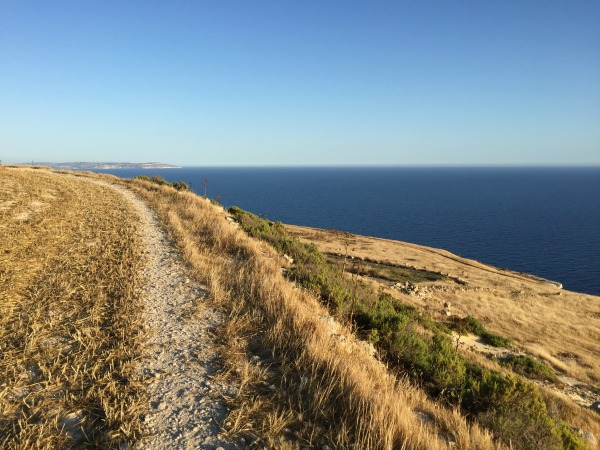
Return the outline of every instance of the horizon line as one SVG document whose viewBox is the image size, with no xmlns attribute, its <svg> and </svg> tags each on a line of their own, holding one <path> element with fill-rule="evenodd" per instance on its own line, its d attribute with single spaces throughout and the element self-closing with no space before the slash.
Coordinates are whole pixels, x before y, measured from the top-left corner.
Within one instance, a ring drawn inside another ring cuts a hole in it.
<svg viewBox="0 0 600 450">
<path fill-rule="evenodd" d="M 29 162 L 10 162 L 0 163 L 3 165 L 21 165 L 28 166 L 37 165 L 68 164 L 159 164 L 174 166 L 177 168 L 191 168 L 202 167 L 225 168 L 600 168 L 600 163 L 584 164 L 586 163 L 539 163 L 517 164 L 508 163 L 502 164 L 444 164 L 446 163 L 432 164 L 209 164 L 205 165 L 199 164 L 179 164 L 168 162 L 146 161 L 135 162 L 127 161 L 65 161 L 63 162 L 35 161 Z"/>
</svg>

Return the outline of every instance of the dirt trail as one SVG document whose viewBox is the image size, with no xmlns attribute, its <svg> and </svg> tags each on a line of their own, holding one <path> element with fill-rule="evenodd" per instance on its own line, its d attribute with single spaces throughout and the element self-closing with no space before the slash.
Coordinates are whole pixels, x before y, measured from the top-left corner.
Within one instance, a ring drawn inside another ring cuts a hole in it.
<svg viewBox="0 0 600 450">
<path fill-rule="evenodd" d="M 235 449 L 242 448 L 221 435 L 219 425 L 227 412 L 220 398 L 224 395 L 236 393 L 237 387 L 214 381 L 216 351 L 211 336 L 212 330 L 222 322 L 218 311 L 203 303 L 206 289 L 189 278 L 177 250 L 161 227 L 155 215 L 143 201 L 130 191 L 120 186 L 110 185 L 122 193 L 134 206 L 141 217 L 144 240 L 147 244 L 146 254 L 147 262 L 144 277 L 146 281 L 143 291 L 147 306 L 144 312 L 149 338 L 138 368 L 148 381 L 149 407 L 144 420 L 150 434 L 137 444 L 137 449 Z"/>
</svg>

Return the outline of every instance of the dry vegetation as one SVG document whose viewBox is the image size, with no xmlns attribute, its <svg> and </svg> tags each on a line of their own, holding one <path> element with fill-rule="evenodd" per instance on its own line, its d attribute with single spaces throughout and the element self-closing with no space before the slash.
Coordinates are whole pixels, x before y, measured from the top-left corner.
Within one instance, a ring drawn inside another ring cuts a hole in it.
<svg viewBox="0 0 600 450">
<path fill-rule="evenodd" d="M 397 241 L 352 235 L 348 255 L 355 258 L 370 258 L 395 264 L 436 272 L 442 272 L 464 283 L 418 281 L 421 287 L 433 287 L 427 295 L 404 295 L 396 290 L 388 290 L 398 297 L 435 314 L 443 310 L 443 303 L 452 303 L 452 313 L 461 316 L 472 315 L 484 323 L 487 328 L 496 333 L 512 339 L 517 347 L 539 357 L 560 372 L 588 383 L 600 385 L 600 297 L 576 293 L 559 289 L 555 285 L 524 275 L 499 269 L 457 256 L 445 251 Z M 286 226 L 293 234 L 317 245 L 320 250 L 327 253 L 344 252 L 344 239 L 338 232 L 293 226 Z M 390 283 L 385 280 L 377 280 L 382 287 L 390 289 Z M 447 286 L 446 290 L 438 290 L 435 286 Z"/>
<path fill-rule="evenodd" d="M 140 436 L 141 426 L 139 414 L 143 405 L 143 394 L 133 374 L 133 361 L 138 353 L 139 333 L 137 290 L 140 249 L 135 216 L 115 191 L 88 181 L 42 169 L 0 168 L 0 447 L 49 449 L 91 445 L 103 448 L 118 448 L 122 443 L 135 441 Z"/>
<path fill-rule="evenodd" d="M 141 421 L 147 402 L 134 369 L 134 359 L 140 354 L 140 300 L 136 294 L 139 280 L 141 247 L 135 215 L 113 189 L 73 175 L 21 168 L 0 170 L 0 368 L 0 448 L 93 446 L 110 447 L 136 442 L 143 432 Z M 243 437 L 251 448 L 291 448 L 438 449 L 493 449 L 506 448 L 491 433 L 435 399 L 376 359 L 371 346 L 355 338 L 353 324 L 350 329 L 335 322 L 316 295 L 291 283 L 282 274 L 282 257 L 268 244 L 249 237 L 227 218 L 221 207 L 191 193 L 143 180 L 121 181 L 108 176 L 88 175 L 128 186 L 154 209 L 180 249 L 193 276 L 208 287 L 211 301 L 226 312 L 227 320 L 217 332 L 222 362 L 221 378 L 233 378 L 242 386 L 237 394 L 224 398 L 231 410 L 222 427 L 232 436 Z M 351 242 L 320 231 L 294 228 L 295 233 L 320 245 L 324 251 L 386 261 L 409 268 L 368 266 L 374 272 L 385 269 L 389 290 L 389 277 L 418 275 L 432 290 L 429 297 L 398 295 L 438 315 L 444 302 L 452 302 L 455 313 L 478 317 L 489 330 L 512 338 L 517 345 L 545 358 L 554 368 L 593 383 L 600 375 L 597 371 L 599 333 L 597 323 L 583 318 L 600 319 L 598 298 L 567 293 L 558 298 L 555 287 L 427 248 L 353 236 Z M 596 418 L 565 399 L 551 397 L 552 415 L 600 435 Z M 480 355 L 471 355 L 481 366 L 511 372 Z M 575 306 L 557 317 L 557 303 L 566 299 Z M 541 332 L 543 321 L 550 321 L 562 336 Z M 379 281 L 362 277 L 348 266 L 347 276 L 377 285 Z M 574 322 L 564 326 L 561 316 Z"/>
<path fill-rule="evenodd" d="M 408 270 L 425 271 L 446 275 L 444 280 L 418 280 L 419 292 L 406 292 L 393 288 L 394 282 L 385 276 L 378 278 L 363 269 L 363 281 L 391 294 L 405 303 L 414 305 L 434 320 L 447 320 L 444 304 L 451 304 L 451 314 L 456 317 L 474 316 L 482 322 L 489 331 L 513 340 L 512 350 L 530 355 L 545 363 L 555 371 L 559 380 L 542 388 L 559 417 L 578 428 L 592 432 L 596 437 L 600 435 L 600 421 L 597 414 L 587 409 L 591 403 L 600 400 L 600 297 L 576 293 L 560 289 L 554 284 L 526 275 L 499 269 L 454 255 L 446 251 L 397 241 L 346 234 L 331 230 L 321 230 L 304 227 L 285 225 L 286 229 L 293 235 L 316 245 L 320 251 L 331 255 L 347 254 L 352 264 L 365 258 L 379 261 L 393 268 L 400 266 Z M 504 369 L 481 354 L 466 352 L 468 357 L 489 368 Z M 493 353 L 500 357 L 507 349 L 497 349 Z M 566 379 L 573 387 L 561 382 Z"/>
<path fill-rule="evenodd" d="M 498 448 L 488 433 L 468 423 L 458 412 L 441 407 L 428 399 L 424 393 L 403 380 L 397 380 L 350 334 L 336 325 L 315 297 L 291 284 L 282 277 L 278 255 L 269 246 L 249 238 L 226 220 L 222 209 L 193 194 L 141 181 L 129 183 L 158 213 L 182 249 L 185 258 L 197 278 L 207 284 L 213 300 L 228 311 L 228 321 L 220 331 L 224 367 L 222 376 L 237 377 L 243 386 L 238 395 L 227 399 L 233 409 L 225 424 L 230 433 L 241 435 L 258 447 L 293 448 L 328 445 L 334 448 L 388 448 L 441 449 L 453 444 L 461 448 Z"/>
</svg>

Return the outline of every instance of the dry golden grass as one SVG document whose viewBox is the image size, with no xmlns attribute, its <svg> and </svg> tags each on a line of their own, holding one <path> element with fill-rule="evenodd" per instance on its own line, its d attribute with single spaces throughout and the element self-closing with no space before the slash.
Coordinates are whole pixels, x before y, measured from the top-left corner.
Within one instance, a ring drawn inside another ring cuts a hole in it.
<svg viewBox="0 0 600 450">
<path fill-rule="evenodd" d="M 140 411 L 144 403 L 143 390 L 135 378 L 133 364 L 139 350 L 140 335 L 138 287 L 141 249 L 136 216 L 115 190 L 67 175 L 60 175 L 45 169 L 2 168 L 0 177 L 0 447 L 45 449 L 94 446 L 104 448 L 118 448 L 122 443 L 135 441 L 141 433 Z"/>
<path fill-rule="evenodd" d="M 235 377 L 242 386 L 237 396 L 226 399 L 233 409 L 224 425 L 228 432 L 249 438 L 256 447 L 289 448 L 315 447 L 327 444 L 333 448 L 396 449 L 442 449 L 454 444 L 463 449 L 483 449 L 500 448 L 485 431 L 468 423 L 458 412 L 446 409 L 429 400 L 424 393 L 404 380 L 395 379 L 351 334 L 335 325 L 315 298 L 286 281 L 281 275 L 277 256 L 271 248 L 248 237 L 227 221 L 222 210 L 193 194 L 138 181 L 127 183 L 153 207 L 177 243 L 196 278 L 208 286 L 213 301 L 227 311 L 228 319 L 219 331 L 224 377 Z"/>
</svg>

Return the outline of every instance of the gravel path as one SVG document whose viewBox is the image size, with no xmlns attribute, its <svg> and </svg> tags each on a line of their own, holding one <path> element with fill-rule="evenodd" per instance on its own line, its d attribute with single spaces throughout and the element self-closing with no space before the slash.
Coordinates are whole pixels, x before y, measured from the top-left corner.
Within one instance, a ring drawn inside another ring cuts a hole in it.
<svg viewBox="0 0 600 450">
<path fill-rule="evenodd" d="M 237 387 L 213 381 L 216 353 L 211 336 L 211 331 L 223 321 L 216 309 L 202 303 L 207 290 L 188 277 L 179 253 L 159 224 L 158 220 L 149 207 L 132 192 L 122 187 L 113 185 L 133 204 L 142 219 L 144 240 L 147 244 L 144 294 L 147 304 L 144 314 L 145 324 L 150 336 L 138 369 L 149 378 L 148 389 L 150 399 L 149 410 L 144 420 L 150 434 L 135 447 L 141 449 L 237 449 L 242 447 L 221 436 L 219 425 L 227 411 L 220 400 L 221 395 L 235 393 Z"/>
</svg>

